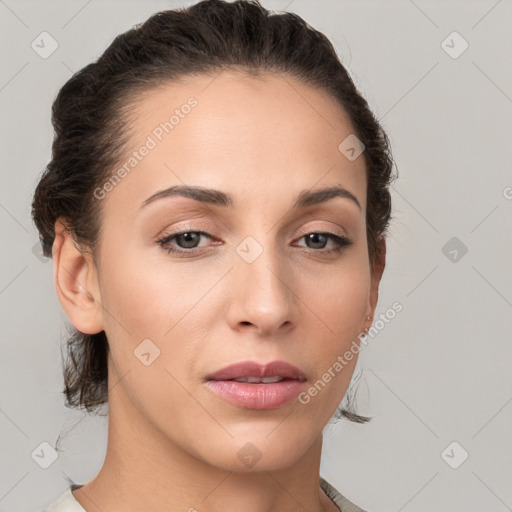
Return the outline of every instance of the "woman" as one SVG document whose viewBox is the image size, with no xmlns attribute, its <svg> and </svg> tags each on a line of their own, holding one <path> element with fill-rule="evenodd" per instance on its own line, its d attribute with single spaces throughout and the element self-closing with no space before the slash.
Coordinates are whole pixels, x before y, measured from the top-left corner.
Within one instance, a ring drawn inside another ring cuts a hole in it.
<svg viewBox="0 0 512 512">
<path fill-rule="evenodd" d="M 67 405 L 92 410 L 108 402 L 109 422 L 107 455 L 99 473 L 91 482 L 72 486 L 46 511 L 217 510 L 335 512 L 360 510 L 319 475 L 323 429 L 334 413 L 359 423 L 369 420 L 350 410 L 336 411 L 349 388 L 362 338 L 372 322 L 385 263 L 385 237 L 391 211 L 389 188 L 393 167 L 388 138 L 354 85 L 327 38 L 293 14 L 272 15 L 255 2 L 210 0 L 179 10 L 163 11 L 115 39 L 97 62 L 87 66 L 65 83 L 53 105 L 54 142 L 51 160 L 34 194 L 33 213 L 45 254 L 53 256 L 55 284 L 60 303 L 77 332 L 68 342 L 69 357 L 65 371 Z"/>
</svg>

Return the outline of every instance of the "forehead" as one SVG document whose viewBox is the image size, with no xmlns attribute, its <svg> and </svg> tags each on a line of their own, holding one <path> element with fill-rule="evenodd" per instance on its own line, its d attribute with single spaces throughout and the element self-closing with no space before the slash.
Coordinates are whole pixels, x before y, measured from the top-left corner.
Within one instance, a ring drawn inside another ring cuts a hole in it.
<svg viewBox="0 0 512 512">
<path fill-rule="evenodd" d="M 229 70 L 214 74 L 204 74 L 183 77 L 175 81 L 162 84 L 137 96 L 133 106 L 134 112 L 138 119 L 138 129 L 147 132 L 153 127 L 152 123 L 169 121 L 174 113 L 179 114 L 179 122 L 192 113 L 194 118 L 207 130 L 216 126 L 222 126 L 224 132 L 217 132 L 216 137 L 237 133 L 241 137 L 245 134 L 236 132 L 240 127 L 269 128 L 291 128 L 287 131 L 265 131 L 265 134 L 278 139 L 291 136 L 314 136 L 318 138 L 329 133 L 335 137 L 354 132 L 350 118 L 337 100 L 325 91 L 305 84 L 288 75 L 275 73 L 262 73 L 251 75 L 242 71 Z M 185 105 L 192 97 L 197 104 L 191 113 Z M 303 122 L 298 127 L 295 123 L 299 121 Z M 196 133 L 199 126 L 193 126 Z"/>
<path fill-rule="evenodd" d="M 338 102 L 327 93 L 304 84 L 289 76 L 272 73 L 255 76 L 236 71 L 224 71 L 218 74 L 191 76 L 147 90 L 133 101 L 126 160 L 144 146 L 152 146 L 130 171 L 125 192 L 142 197 L 141 201 L 163 188 L 174 185 L 198 185 L 230 191 L 235 195 L 239 192 L 255 195 L 266 192 L 265 187 L 278 188 L 282 198 L 294 183 L 297 190 L 329 185 L 342 185 L 355 193 L 364 209 L 366 176 L 364 155 L 353 161 L 348 160 L 339 149 L 340 144 L 354 132 L 350 119 Z"/>
</svg>

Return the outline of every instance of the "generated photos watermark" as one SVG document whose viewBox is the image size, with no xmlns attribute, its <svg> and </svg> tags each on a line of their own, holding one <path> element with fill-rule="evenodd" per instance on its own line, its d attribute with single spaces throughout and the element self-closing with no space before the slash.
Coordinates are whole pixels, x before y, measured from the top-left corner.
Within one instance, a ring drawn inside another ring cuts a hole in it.
<svg viewBox="0 0 512 512">
<path fill-rule="evenodd" d="M 395 318 L 397 314 L 403 310 L 403 306 L 400 302 L 396 302 L 388 309 L 379 315 L 379 319 L 375 321 L 367 333 L 361 333 L 358 337 L 359 342 L 354 338 L 349 349 L 345 351 L 343 355 L 339 355 L 333 363 L 322 375 L 319 379 L 306 390 L 302 392 L 298 395 L 298 400 L 301 404 L 306 405 L 325 388 L 325 386 L 335 378 L 361 350 L 361 346 L 366 346 L 368 343 L 368 338 L 374 338 L 388 324 Z"/>
<path fill-rule="evenodd" d="M 158 124 L 146 138 L 144 143 L 128 157 L 124 164 L 120 167 L 104 182 L 102 186 L 95 189 L 93 194 L 96 199 L 101 200 L 105 198 L 108 192 L 114 189 L 121 181 L 124 178 L 131 173 L 144 158 L 149 155 L 152 150 L 155 149 L 162 140 L 175 129 L 198 104 L 197 98 L 189 97 L 186 103 L 175 109 L 173 114 L 166 120 Z"/>
</svg>

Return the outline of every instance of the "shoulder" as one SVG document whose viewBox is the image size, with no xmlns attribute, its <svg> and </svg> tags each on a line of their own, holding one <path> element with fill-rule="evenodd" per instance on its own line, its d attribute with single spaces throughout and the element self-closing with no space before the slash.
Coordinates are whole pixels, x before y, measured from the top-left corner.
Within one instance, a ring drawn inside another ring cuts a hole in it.
<svg viewBox="0 0 512 512">
<path fill-rule="evenodd" d="M 335 488 L 324 479 L 320 476 L 320 486 L 331 500 L 340 508 L 341 512 L 366 512 L 346 498 Z"/>
<path fill-rule="evenodd" d="M 80 486 L 72 485 L 55 501 L 42 511 L 45 512 L 86 512 L 84 508 L 77 501 L 71 491 Z"/>
</svg>

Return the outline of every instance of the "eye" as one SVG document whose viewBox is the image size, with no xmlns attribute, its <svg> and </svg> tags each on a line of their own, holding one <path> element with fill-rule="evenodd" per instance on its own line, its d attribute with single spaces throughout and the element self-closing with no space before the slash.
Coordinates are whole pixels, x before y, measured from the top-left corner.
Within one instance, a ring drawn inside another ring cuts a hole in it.
<svg viewBox="0 0 512 512">
<path fill-rule="evenodd" d="M 207 233 L 203 231 L 198 231 L 184 230 L 182 231 L 174 232 L 157 241 L 157 243 L 169 253 L 173 253 L 179 255 L 194 252 L 190 250 L 196 249 L 202 236 L 211 239 L 211 236 Z M 179 247 L 176 247 L 170 244 L 175 239 Z"/>
<path fill-rule="evenodd" d="M 316 251 L 327 255 L 341 252 L 345 248 L 353 244 L 353 242 L 347 238 L 343 236 L 332 233 L 317 232 L 313 232 L 302 236 L 299 240 L 305 239 L 308 247 L 314 249 L 319 249 L 322 251 Z M 333 248 L 324 250 L 329 241 L 332 241 L 335 245 Z"/>
</svg>

